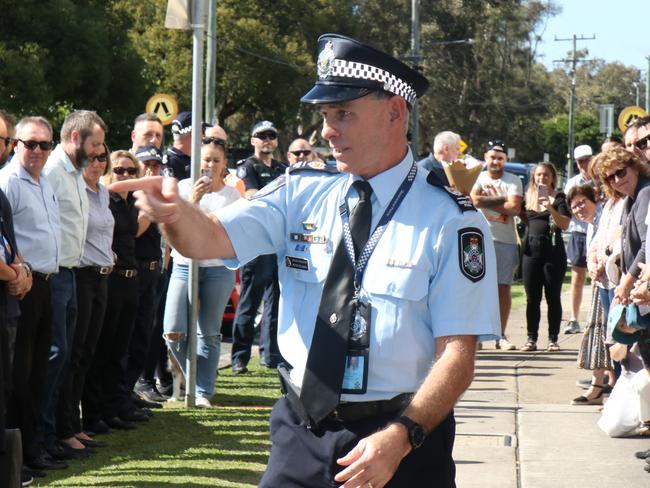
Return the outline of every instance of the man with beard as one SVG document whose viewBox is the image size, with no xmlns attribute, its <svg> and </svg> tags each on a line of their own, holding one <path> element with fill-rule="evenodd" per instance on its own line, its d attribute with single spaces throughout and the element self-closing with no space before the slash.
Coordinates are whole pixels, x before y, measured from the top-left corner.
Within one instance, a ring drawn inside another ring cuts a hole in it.
<svg viewBox="0 0 650 488">
<path fill-rule="evenodd" d="M 59 398 L 59 389 L 63 381 L 73 342 L 77 311 L 75 274 L 73 269 L 78 267 L 82 256 L 87 229 L 89 204 L 82 172 L 92 158 L 104 152 L 104 142 L 107 126 L 94 111 L 78 110 L 69 114 L 64 121 L 60 134 L 61 142 L 51 153 L 44 168 L 44 173 L 53 188 L 59 207 L 61 227 L 61 251 L 58 272 L 51 280 L 53 319 L 53 330 L 48 367 L 41 432 L 47 450 L 55 458 L 77 458 L 86 454 L 85 447 L 71 432 L 56 432 L 56 411 Z M 62 397 L 61 401 L 63 406 L 66 399 Z M 64 441 L 58 443 L 58 437 Z"/>
<path fill-rule="evenodd" d="M 13 141 L 15 129 L 15 119 L 11 115 L 0 109 L 0 168 L 4 166 L 8 159 L 13 147 Z"/>
<path fill-rule="evenodd" d="M 487 150 L 484 156 L 488 169 L 480 174 L 471 192 L 471 196 L 475 206 L 479 208 L 489 222 L 496 253 L 499 306 L 500 311 L 502 336 L 496 343 L 496 349 L 514 350 L 515 346 L 507 340 L 505 333 L 511 306 L 511 286 L 519 259 L 516 234 L 513 217 L 519 214 L 523 197 L 523 190 L 521 180 L 516 176 L 504 171 L 505 164 L 507 160 L 507 147 L 501 140 L 488 141 Z"/>
<path fill-rule="evenodd" d="M 650 162 L 650 115 L 637 119 L 631 124 L 629 134 L 633 144 L 632 146 L 628 148 L 628 131 L 625 132 L 626 138 L 626 148 L 632 152 L 644 162 L 647 164 Z"/>
<path fill-rule="evenodd" d="M 277 324 L 279 297 L 277 258 L 275 254 L 260 255 L 240 268 L 241 294 L 233 325 L 232 360 L 232 369 L 235 374 L 247 373 L 247 364 L 250 359 L 254 333 L 254 322 L 260 304 L 264 298 L 264 309 L 260 333 L 260 363 L 268 367 L 275 367 L 282 360 L 277 344 Z M 251 143 L 255 150 L 254 154 L 239 165 L 236 175 L 244 181 L 246 189 L 245 196 L 249 198 L 268 183 L 284 173 L 287 166 L 273 158 L 273 153 L 278 145 L 277 130 L 272 122 L 266 120 L 256 123 L 252 130 Z"/>
</svg>

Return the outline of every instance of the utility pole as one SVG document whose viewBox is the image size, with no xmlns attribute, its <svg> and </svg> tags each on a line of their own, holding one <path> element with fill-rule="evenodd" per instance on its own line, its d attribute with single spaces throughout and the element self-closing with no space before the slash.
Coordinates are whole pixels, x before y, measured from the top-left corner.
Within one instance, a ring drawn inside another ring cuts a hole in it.
<svg viewBox="0 0 650 488">
<path fill-rule="evenodd" d="M 212 124 L 217 124 L 216 109 L 216 72 L 217 50 L 217 0 L 208 0 L 206 58 L 206 85 L 205 90 L 206 94 L 205 99 L 205 122 Z"/>
<path fill-rule="evenodd" d="M 574 132 L 575 114 L 576 94 L 575 96 L 576 86 L 576 65 L 578 61 L 576 58 L 576 44 L 578 40 L 595 40 L 596 38 L 594 34 L 591 38 L 587 38 L 582 35 L 578 38 L 574 33 L 572 38 L 568 38 L 560 39 L 555 36 L 555 41 L 572 41 L 572 58 L 569 60 L 565 59 L 556 61 L 557 62 L 571 62 L 571 88 L 569 114 L 567 165 L 567 172 L 566 170 L 567 179 L 573 177 L 573 168 L 574 164 L 573 149 L 575 145 L 575 136 Z"/>
<path fill-rule="evenodd" d="M 411 44 L 411 52 L 414 64 L 416 69 L 421 69 L 422 56 L 420 49 L 420 25 L 419 14 L 420 0 L 411 0 L 412 10 L 412 21 Z M 413 103 L 411 114 L 411 149 L 415 160 L 417 160 L 419 156 L 419 135 L 418 112 L 418 104 L 417 99 Z"/>
<path fill-rule="evenodd" d="M 646 112 L 650 112 L 650 55 L 646 56 L 646 58 L 648 62 L 648 69 L 646 72 L 645 95 L 645 107 Z"/>
</svg>

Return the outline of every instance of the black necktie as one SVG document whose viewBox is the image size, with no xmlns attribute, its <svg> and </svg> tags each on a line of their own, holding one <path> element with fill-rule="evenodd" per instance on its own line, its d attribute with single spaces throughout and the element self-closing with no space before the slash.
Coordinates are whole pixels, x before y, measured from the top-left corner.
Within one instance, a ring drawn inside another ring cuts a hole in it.
<svg viewBox="0 0 650 488">
<path fill-rule="evenodd" d="M 348 337 L 354 314 L 354 270 L 346 251 L 343 236 L 335 251 L 324 286 L 313 337 L 308 355 L 300 398 L 311 419 L 317 424 L 334 410 L 338 404 L 345 366 Z M 372 214 L 370 198 L 373 189 L 367 181 L 355 181 L 353 185 L 359 194 L 359 201 L 350 215 L 350 230 L 354 244 L 356 261 L 369 236 Z"/>
</svg>

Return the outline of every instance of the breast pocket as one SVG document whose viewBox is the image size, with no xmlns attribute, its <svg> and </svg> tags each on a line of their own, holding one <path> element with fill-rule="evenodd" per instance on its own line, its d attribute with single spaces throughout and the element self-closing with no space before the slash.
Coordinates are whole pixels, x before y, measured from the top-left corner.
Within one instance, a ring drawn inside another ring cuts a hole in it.
<svg viewBox="0 0 650 488">
<path fill-rule="evenodd" d="M 407 268 L 385 266 L 378 269 L 372 270 L 368 269 L 364 282 L 364 288 L 372 294 L 382 295 L 401 300 L 406 300 L 419 301 L 428 293 L 429 283 L 429 279 L 428 274 L 425 269 L 417 267 Z"/>
<path fill-rule="evenodd" d="M 315 283 L 324 282 L 327 275 L 332 258 L 332 254 L 326 245 L 316 245 L 313 244 L 305 246 L 304 251 L 296 251 L 286 252 L 284 265 L 287 269 L 298 281 L 302 281 L 308 283 Z M 295 249 L 295 244 L 290 242 L 289 249 Z"/>
</svg>

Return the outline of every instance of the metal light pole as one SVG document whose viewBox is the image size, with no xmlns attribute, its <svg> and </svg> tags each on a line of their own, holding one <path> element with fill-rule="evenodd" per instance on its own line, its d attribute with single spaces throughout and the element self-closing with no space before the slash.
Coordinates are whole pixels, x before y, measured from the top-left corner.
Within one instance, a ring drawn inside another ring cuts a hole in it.
<svg viewBox="0 0 650 488">
<path fill-rule="evenodd" d="M 206 81 L 205 114 L 205 122 L 212 124 L 217 123 L 216 110 L 216 72 L 217 50 L 217 0 L 208 0 L 206 56 Z"/>
<path fill-rule="evenodd" d="M 420 66 L 421 61 L 420 44 L 420 29 L 419 12 L 420 0 L 412 0 L 412 25 L 411 50 L 416 69 Z M 417 160 L 419 155 L 419 135 L 418 112 L 418 104 L 417 99 L 413 103 L 411 114 L 411 149 L 414 159 Z"/>
<path fill-rule="evenodd" d="M 640 99 L 639 86 L 639 82 L 633 82 L 633 85 L 635 89 L 635 106 L 639 107 Z"/>
<path fill-rule="evenodd" d="M 191 181 L 196 181 L 200 173 L 200 154 L 202 130 L 202 118 L 203 78 L 204 37 L 205 25 L 205 0 L 194 0 L 193 5 L 192 26 L 193 32 L 192 107 L 192 142 L 191 165 Z M 185 406 L 194 407 L 196 403 L 195 393 L 196 379 L 197 320 L 198 314 L 198 263 L 193 258 L 190 265 L 188 283 L 188 293 L 190 308 L 190 318 L 188 330 L 188 353 L 186 365 L 187 376 L 186 381 L 186 391 Z"/>
<path fill-rule="evenodd" d="M 646 58 L 648 62 L 648 69 L 646 72 L 645 95 L 645 109 L 646 111 L 650 111 L 650 55 L 646 56 Z"/>
</svg>

